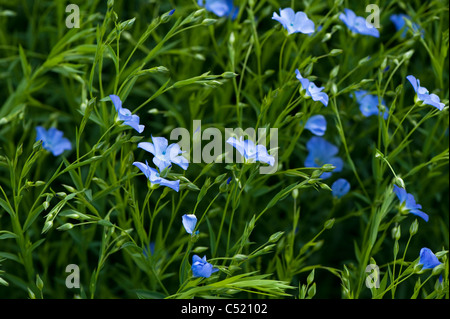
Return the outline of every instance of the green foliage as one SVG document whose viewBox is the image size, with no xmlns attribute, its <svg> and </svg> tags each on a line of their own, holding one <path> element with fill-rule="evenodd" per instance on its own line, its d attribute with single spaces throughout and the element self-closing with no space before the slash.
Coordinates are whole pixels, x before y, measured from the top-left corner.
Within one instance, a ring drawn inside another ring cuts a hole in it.
<svg viewBox="0 0 450 319">
<path fill-rule="evenodd" d="M 80 28 L 66 28 L 65 1 L 0 1 L 0 96 L 0 193 L 0 298 L 445 298 L 449 299 L 449 213 L 448 1 L 385 1 L 379 3 L 381 19 L 380 39 L 352 34 L 338 18 L 344 8 L 351 8 L 359 15 L 365 16 L 365 5 L 357 1 L 234 0 L 240 9 L 236 20 L 220 18 L 196 5 L 197 1 L 106 1 L 90 0 L 80 1 Z M 150 135 L 168 137 L 173 128 L 187 128 L 194 144 L 194 120 L 201 119 L 204 128 L 271 128 L 278 128 L 278 162 L 275 174 L 259 174 L 260 164 L 192 163 L 186 172 L 174 166 L 164 174 L 180 181 L 180 192 L 162 187 L 153 189 L 132 163 L 151 161 L 150 155 L 137 147 L 138 142 L 150 140 Z M 326 139 L 339 147 L 339 156 L 345 161 L 344 170 L 325 180 L 319 176 L 334 167 L 304 168 L 310 131 L 305 130 L 306 120 L 317 113 L 327 117 Z M 316 25 L 315 35 L 288 34 L 271 15 L 286 6 L 306 12 Z M 35 141 L 37 126 L 58 127 L 72 143 L 73 149 L 56 158 Z M 351 93 L 358 89 L 369 91 L 387 102 L 390 117 L 364 117 Z M 108 95 L 120 95 L 125 107 L 138 115 L 146 128 L 143 135 L 115 121 L 116 112 Z M 405 77 L 412 73 L 447 106 L 442 110 L 414 103 L 414 92 Z M 392 188 L 394 184 L 407 188 L 430 218 L 428 223 L 402 211 Z M 301 84 L 295 77 L 295 69 L 322 86 L 329 97 L 328 108 L 300 95 Z M 404 39 L 388 19 L 392 13 L 408 13 L 424 31 L 424 38 L 410 27 Z M 193 278 L 190 264 L 193 254 L 204 255 L 218 271 L 208 278 Z M 429 247 L 443 264 L 433 269 L 420 269 L 419 254 L 421 247 Z M 346 178 L 352 186 L 350 193 L 339 199 L 333 197 L 329 187 L 339 177 Z M 66 268 L 71 263 L 80 267 L 80 288 L 66 288 Z M 182 214 L 196 214 L 198 235 L 187 235 L 180 222 Z M 366 266 L 371 264 L 379 267 L 379 287 L 368 288 Z"/>
</svg>

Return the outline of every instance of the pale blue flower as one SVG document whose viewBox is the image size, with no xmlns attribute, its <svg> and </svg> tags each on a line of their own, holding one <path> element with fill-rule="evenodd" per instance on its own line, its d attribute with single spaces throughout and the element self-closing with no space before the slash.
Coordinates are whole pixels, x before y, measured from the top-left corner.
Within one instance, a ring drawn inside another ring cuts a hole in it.
<svg viewBox="0 0 450 319">
<path fill-rule="evenodd" d="M 413 87 L 417 95 L 417 99 L 425 104 L 433 106 L 442 111 L 445 105 L 445 104 L 440 102 L 440 98 L 435 94 L 429 94 L 429 92 L 425 87 L 421 87 L 420 84 L 420 80 L 415 78 L 413 75 L 409 75 L 406 77 Z"/>
<path fill-rule="evenodd" d="M 247 162 L 251 163 L 255 161 L 266 163 L 273 167 L 275 161 L 274 157 L 268 154 L 266 147 L 260 144 L 255 145 L 254 141 L 248 140 L 243 140 L 242 135 L 238 141 L 235 137 L 230 137 L 226 142 L 236 148 L 237 151 L 244 157 Z"/>
<path fill-rule="evenodd" d="M 132 114 L 130 110 L 127 109 L 122 107 L 122 102 L 118 96 L 116 95 L 109 95 L 114 105 L 118 115 L 117 118 L 118 121 L 123 121 L 123 124 L 130 126 L 140 133 L 142 133 L 145 127 L 144 125 L 140 125 L 139 123 L 140 119 L 139 116 Z"/>
<path fill-rule="evenodd" d="M 305 13 L 300 11 L 296 12 L 291 8 L 287 8 L 283 9 L 280 9 L 280 16 L 274 11 L 272 19 L 276 20 L 282 24 L 284 28 L 288 31 L 288 34 L 297 33 L 311 34 L 315 31 L 315 26 L 313 21 L 309 19 Z"/>
<path fill-rule="evenodd" d="M 393 190 L 394 192 L 397 196 L 400 201 L 401 206 L 400 210 L 403 212 L 408 212 L 422 218 L 427 222 L 428 222 L 429 218 L 429 216 L 425 213 L 421 211 L 422 207 L 421 205 L 416 203 L 414 196 L 411 194 L 407 193 L 405 189 L 397 186 L 398 185 L 394 185 L 394 189 Z"/>
<path fill-rule="evenodd" d="M 343 167 L 343 160 L 339 157 L 336 156 L 338 152 L 338 148 L 321 137 L 314 136 L 307 142 L 306 146 L 309 152 L 306 158 L 304 163 L 305 167 L 314 167 L 321 168 L 323 165 L 328 164 L 335 166 L 334 172 L 338 172 L 342 171 Z M 332 174 L 332 172 L 325 172 L 320 176 L 323 180 L 329 178 Z"/>
<path fill-rule="evenodd" d="M 210 277 L 212 273 L 214 273 L 218 271 L 218 269 L 214 268 L 213 268 L 212 264 L 208 263 L 205 256 L 201 259 L 198 255 L 194 255 L 192 261 L 192 267 L 191 267 L 193 274 L 194 277 L 203 277 L 208 278 Z"/>
<path fill-rule="evenodd" d="M 412 22 L 412 21 L 411 17 L 405 14 L 391 14 L 390 19 L 393 23 L 398 31 L 402 30 L 404 27 L 404 29 L 401 35 L 401 38 L 405 38 L 408 30 L 409 29 L 405 28 L 406 24 L 406 20 L 407 20 L 411 21 L 411 22 L 412 28 L 414 32 L 421 32 L 423 38 L 423 36 L 424 30 L 420 28 L 420 26 L 416 23 Z"/>
<path fill-rule="evenodd" d="M 341 178 L 339 179 L 338 179 L 333 183 L 331 188 L 332 190 L 332 195 L 335 197 L 340 198 L 347 194 L 350 190 L 351 187 L 349 182 L 345 179 Z"/>
<path fill-rule="evenodd" d="M 36 129 L 37 134 L 36 137 L 36 141 L 42 141 L 42 147 L 47 150 L 51 152 L 55 156 L 62 154 L 66 150 L 71 150 L 72 148 L 71 142 L 67 138 L 63 137 L 63 132 L 53 127 L 47 130 L 41 126 L 37 126 Z"/>
<path fill-rule="evenodd" d="M 147 160 L 145 164 L 140 162 L 134 162 L 133 164 L 141 170 L 150 182 L 151 183 L 151 187 L 155 187 L 158 185 L 166 186 L 171 188 L 177 192 L 179 191 L 179 186 L 180 182 L 179 180 L 173 181 L 172 181 L 162 178 L 157 170 L 149 166 Z"/>
<path fill-rule="evenodd" d="M 180 146 L 176 143 L 169 145 L 167 139 L 163 137 L 152 137 L 153 143 L 145 142 L 138 143 L 138 147 L 143 149 L 149 152 L 154 155 L 153 162 L 159 169 L 161 173 L 165 169 L 173 164 L 173 163 L 179 166 L 185 170 L 188 168 L 189 163 L 187 159 L 181 155 L 182 153 Z"/>
<path fill-rule="evenodd" d="M 239 10 L 238 7 L 234 6 L 233 1 L 234 0 L 198 0 L 197 3 L 200 6 L 205 7 L 205 9 L 211 12 L 220 17 L 229 17 L 233 20 L 236 18 Z"/>
<path fill-rule="evenodd" d="M 194 234 L 194 230 L 196 226 L 197 221 L 197 217 L 193 214 L 184 214 L 182 217 L 182 223 L 187 233 L 192 234 L 190 235 L 198 234 L 198 232 L 197 230 Z"/>
<path fill-rule="evenodd" d="M 348 9 L 344 9 L 345 13 L 340 13 L 339 19 L 345 23 L 349 29 L 351 31 L 354 33 L 376 37 L 379 38 L 379 30 L 372 25 L 368 23 L 364 17 L 357 16 L 352 10 Z"/>
<path fill-rule="evenodd" d="M 305 95 L 312 98 L 315 101 L 319 101 L 325 105 L 326 107 L 328 104 L 329 98 L 327 94 L 321 91 L 325 88 L 323 87 L 318 87 L 312 82 L 305 78 L 304 79 L 297 68 L 296 70 L 296 77 L 301 83 L 303 90 L 305 90 Z"/>
<path fill-rule="evenodd" d="M 317 136 L 323 136 L 325 133 L 327 128 L 327 124 L 326 120 L 324 116 L 319 114 L 320 115 L 315 115 L 310 117 L 307 121 L 305 125 L 305 129 L 307 129 Z"/>
<path fill-rule="evenodd" d="M 374 115 L 379 115 L 380 113 L 378 106 L 379 102 L 378 96 L 370 94 L 365 90 L 354 91 L 354 94 L 359 105 L 360 110 L 363 115 L 367 117 Z M 384 100 L 382 98 L 381 103 L 384 107 L 386 109 L 382 117 L 386 120 L 389 114 L 388 109 Z"/>
</svg>

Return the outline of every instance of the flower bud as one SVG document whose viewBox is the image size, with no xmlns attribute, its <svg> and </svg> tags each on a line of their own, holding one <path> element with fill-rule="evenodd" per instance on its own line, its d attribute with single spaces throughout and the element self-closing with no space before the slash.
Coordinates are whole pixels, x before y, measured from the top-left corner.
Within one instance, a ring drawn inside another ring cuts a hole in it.
<svg viewBox="0 0 450 319">
<path fill-rule="evenodd" d="M 325 230 L 326 229 L 330 229 L 334 226 L 335 220 L 335 218 L 333 218 L 328 220 L 327 220 L 324 225 Z"/>
<path fill-rule="evenodd" d="M 410 229 L 409 231 L 411 236 L 413 236 L 417 233 L 419 225 L 418 221 L 417 220 L 416 218 L 412 224 L 411 223 Z"/>
<path fill-rule="evenodd" d="M 72 229 L 74 226 L 74 225 L 70 223 L 65 223 L 67 224 L 64 224 L 61 226 L 57 228 L 57 230 L 62 231 L 64 231 Z"/>
</svg>

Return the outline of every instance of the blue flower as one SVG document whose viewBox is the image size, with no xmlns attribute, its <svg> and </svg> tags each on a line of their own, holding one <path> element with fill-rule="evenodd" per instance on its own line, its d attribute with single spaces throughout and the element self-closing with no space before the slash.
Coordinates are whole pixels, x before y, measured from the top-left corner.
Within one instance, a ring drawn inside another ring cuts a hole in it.
<svg viewBox="0 0 450 319">
<path fill-rule="evenodd" d="M 182 217 L 182 223 L 187 233 L 194 235 L 194 231 L 197 221 L 197 217 L 193 214 L 184 214 Z M 195 234 L 198 234 L 198 231 L 196 231 Z"/>
<path fill-rule="evenodd" d="M 445 105 L 444 103 L 441 103 L 439 97 L 435 94 L 429 94 L 429 92 L 425 87 L 421 87 L 420 84 L 420 80 L 415 78 L 413 75 L 409 75 L 406 77 L 408 80 L 412 85 L 417 95 L 417 99 L 425 104 L 433 106 L 437 108 L 441 111 L 442 111 Z"/>
<path fill-rule="evenodd" d="M 168 140 L 163 137 L 152 137 L 153 143 L 145 142 L 138 143 L 138 147 L 143 149 L 149 152 L 154 155 L 153 162 L 159 169 L 160 173 L 166 168 L 172 165 L 172 163 L 176 164 L 185 170 L 188 168 L 189 163 L 187 159 L 181 155 L 179 155 L 183 153 L 179 145 L 175 143 L 168 145 Z"/>
<path fill-rule="evenodd" d="M 368 117 L 374 115 L 379 115 L 380 113 L 379 109 L 378 108 L 379 103 L 378 96 L 374 95 L 368 94 L 368 91 L 362 90 L 358 90 L 360 91 L 355 91 L 354 94 L 359 105 L 360 110 L 362 114 L 366 117 Z M 385 120 L 387 119 L 389 114 L 388 109 L 385 105 L 385 102 L 383 98 L 381 102 L 382 104 L 386 110 L 383 115 L 383 117 Z"/>
<path fill-rule="evenodd" d="M 397 196 L 400 201 L 401 206 L 400 210 L 403 212 L 408 212 L 413 214 L 422 218 L 427 222 L 428 222 L 429 216 L 425 213 L 421 211 L 422 207 L 421 205 L 416 203 L 414 196 L 411 194 L 407 193 L 405 189 L 397 186 L 398 185 L 394 185 L 394 189 L 393 190 L 394 192 Z"/>
<path fill-rule="evenodd" d="M 63 132 L 53 127 L 47 131 L 41 126 L 37 126 L 36 129 L 37 133 L 36 137 L 36 141 L 42 141 L 42 147 L 47 150 L 53 153 L 54 156 L 57 156 L 61 154 L 66 150 L 71 150 L 72 148 L 71 142 L 66 138 L 63 137 Z"/>
<path fill-rule="evenodd" d="M 331 188 L 332 190 L 332 195 L 335 197 L 340 198 L 347 194 L 350 190 L 351 187 L 349 182 L 345 179 L 341 178 L 339 179 L 338 179 L 333 183 Z"/>
<path fill-rule="evenodd" d="M 315 31 L 315 26 L 313 21 L 309 19 L 305 13 L 300 11 L 295 13 L 293 9 L 289 8 L 280 9 L 280 16 L 274 11 L 272 19 L 279 21 L 288 32 L 288 34 L 297 33 L 311 34 Z"/>
<path fill-rule="evenodd" d="M 122 123 L 130 126 L 140 133 L 142 133 L 145 127 L 144 125 L 140 125 L 139 123 L 140 119 L 139 116 L 132 114 L 130 110 L 127 109 L 122 107 L 122 102 L 118 96 L 116 95 L 109 95 L 113 103 L 118 114 L 117 119 L 117 120 L 121 121 L 125 121 Z"/>
<path fill-rule="evenodd" d="M 194 278 L 195 277 L 203 277 L 208 278 L 212 275 L 211 274 L 218 271 L 218 269 L 214 268 L 211 264 L 207 262 L 206 257 L 201 258 L 197 255 L 194 255 L 192 261 L 193 263 L 191 268 L 193 273 Z"/>
<path fill-rule="evenodd" d="M 420 252 L 419 265 L 423 265 L 421 269 L 433 269 L 437 266 L 441 264 L 442 264 L 438 259 L 436 255 L 428 248 L 425 247 L 420 250 Z M 439 281 L 441 284 L 443 280 L 442 273 L 439 277 Z"/>
<path fill-rule="evenodd" d="M 249 140 L 243 140 L 242 135 L 238 141 L 235 137 L 230 137 L 226 142 L 236 148 L 237 151 L 245 158 L 246 162 L 253 163 L 251 162 L 257 161 L 269 164 L 270 166 L 274 165 L 275 161 L 274 157 L 268 154 L 266 147 L 260 144 L 255 145 L 253 141 Z"/>
<path fill-rule="evenodd" d="M 177 193 L 179 190 L 179 185 L 180 181 L 179 180 L 175 181 L 172 181 L 162 178 L 156 169 L 152 168 L 149 166 L 147 160 L 145 164 L 140 162 L 134 162 L 133 164 L 141 170 L 150 182 L 151 183 L 151 187 L 156 187 L 156 185 L 160 185 L 169 187 L 176 191 Z"/>
<path fill-rule="evenodd" d="M 309 118 L 306 123 L 305 125 L 305 129 L 307 129 L 313 133 L 315 135 L 319 136 L 323 136 L 325 133 L 327 128 L 327 124 L 326 120 L 324 116 L 319 114 L 320 115 L 315 115 Z"/>
<path fill-rule="evenodd" d="M 345 14 L 343 13 L 340 14 L 339 19 L 344 22 L 351 31 L 358 34 L 367 35 L 379 38 L 379 31 L 373 26 L 368 23 L 365 18 L 356 15 L 353 11 L 349 9 L 345 9 Z"/>
<path fill-rule="evenodd" d="M 402 30 L 405 26 L 406 25 L 406 21 L 404 20 L 410 20 L 411 22 L 411 17 L 405 14 L 391 14 L 390 19 L 393 23 L 398 31 Z M 421 32 L 422 34 L 422 38 L 424 32 L 417 23 L 412 23 L 412 28 L 414 32 Z M 401 38 L 405 38 L 406 35 L 408 30 L 406 27 L 401 34 Z"/>
<path fill-rule="evenodd" d="M 324 139 L 323 138 L 314 136 L 307 142 L 306 146 L 309 152 L 308 156 L 306 158 L 304 163 L 305 167 L 315 167 L 319 168 L 326 164 L 330 164 L 335 166 L 334 172 L 338 172 L 342 171 L 343 167 L 343 160 L 339 157 L 335 156 L 338 152 L 338 148 Z M 323 180 L 329 178 L 332 174 L 332 172 L 325 172 L 320 176 Z"/>
<path fill-rule="evenodd" d="M 234 6 L 233 1 L 234 0 L 198 0 L 197 3 L 200 6 L 204 7 L 209 11 L 220 17 L 230 17 L 233 21 L 237 16 L 239 10 L 238 7 Z"/>
<path fill-rule="evenodd" d="M 310 97 L 315 101 L 319 101 L 325 105 L 326 107 L 328 104 L 329 98 L 327 94 L 324 92 L 320 92 L 325 88 L 323 87 L 318 87 L 312 82 L 305 78 L 304 79 L 297 68 L 296 71 L 296 77 L 301 83 L 302 87 L 305 92 L 306 96 Z"/>
<path fill-rule="evenodd" d="M 428 248 L 425 247 L 420 250 L 420 253 L 419 264 L 423 264 L 422 269 L 432 269 L 441 264 L 442 264 L 438 259 L 436 255 Z"/>
</svg>

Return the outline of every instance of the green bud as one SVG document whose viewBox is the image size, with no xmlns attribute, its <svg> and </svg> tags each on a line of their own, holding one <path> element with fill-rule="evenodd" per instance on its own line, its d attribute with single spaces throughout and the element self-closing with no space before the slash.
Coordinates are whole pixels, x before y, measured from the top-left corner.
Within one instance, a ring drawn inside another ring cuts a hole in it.
<svg viewBox="0 0 450 319">
<path fill-rule="evenodd" d="M 417 233 L 419 225 L 418 221 L 417 220 L 416 218 L 412 224 L 411 223 L 410 229 L 409 231 L 411 236 L 413 236 Z"/>
<path fill-rule="evenodd" d="M 239 75 L 235 73 L 230 71 L 225 71 L 227 72 L 222 73 L 221 77 L 227 79 L 234 78 Z"/>
<path fill-rule="evenodd" d="M 219 187 L 219 191 L 222 193 L 227 192 L 229 188 L 229 183 L 226 182 L 228 181 L 224 181 L 224 183 L 223 181 Z"/>
<path fill-rule="evenodd" d="M 221 183 L 224 179 L 226 177 L 227 173 L 223 173 L 225 174 L 222 174 L 216 177 L 214 181 L 214 185 L 215 184 Z"/>
<path fill-rule="evenodd" d="M 280 231 L 271 235 L 268 242 L 270 243 L 274 243 L 278 241 L 281 237 L 282 235 L 283 237 L 284 232 Z"/>
<path fill-rule="evenodd" d="M 39 275 L 38 273 L 36 276 L 36 285 L 39 290 L 42 291 L 44 284 L 42 280 Z"/>
<path fill-rule="evenodd" d="M 167 23 L 171 18 L 175 10 L 174 9 L 170 11 L 165 13 L 161 16 L 161 22 L 163 23 Z"/>
<path fill-rule="evenodd" d="M 330 229 L 334 226 L 335 220 L 335 218 L 333 218 L 328 220 L 327 220 L 324 225 L 325 230 L 326 229 Z"/>
<path fill-rule="evenodd" d="M 57 228 L 57 230 L 62 231 L 66 231 L 71 229 L 75 226 L 74 225 L 70 223 L 66 223 L 61 226 Z"/>
<path fill-rule="evenodd" d="M 405 189 L 406 188 L 403 179 L 397 176 L 396 176 L 394 180 L 394 183 L 398 186 Z"/>
<path fill-rule="evenodd" d="M 322 39 L 321 42 L 323 43 L 331 39 L 331 33 L 326 33 Z"/>
<path fill-rule="evenodd" d="M 46 233 L 49 229 L 51 229 L 53 225 L 53 221 L 52 220 L 48 220 L 50 221 L 45 222 L 43 229 L 41 233 L 42 234 Z"/>
<path fill-rule="evenodd" d="M 203 8 L 198 10 L 194 13 L 194 15 L 192 16 L 197 17 L 198 17 L 202 15 L 205 11 L 205 9 Z"/>
<path fill-rule="evenodd" d="M 336 56 L 342 54 L 343 50 L 341 49 L 334 49 L 330 51 L 329 55 L 332 56 Z"/>
<path fill-rule="evenodd" d="M 17 148 L 16 153 L 17 157 L 21 155 L 23 151 L 23 144 L 22 144 Z"/>
<path fill-rule="evenodd" d="M 403 55 L 405 59 L 409 60 L 412 56 L 414 54 L 414 50 L 410 50 L 408 51 Z"/>
<path fill-rule="evenodd" d="M 307 279 L 307 283 L 308 285 L 312 284 L 313 280 L 314 281 L 315 270 L 314 268 L 308 276 Z"/>
<path fill-rule="evenodd" d="M 309 298 L 311 298 L 315 296 L 316 292 L 316 285 L 314 282 L 311 287 L 308 290 L 307 294 Z"/>
<path fill-rule="evenodd" d="M 210 248 L 203 246 L 197 246 L 199 247 L 195 247 L 193 250 L 193 253 L 199 254 L 204 252 L 208 250 Z"/>
<path fill-rule="evenodd" d="M 292 191 L 292 195 L 295 200 L 297 197 L 298 197 L 299 193 L 298 189 L 295 189 Z"/>
<path fill-rule="evenodd" d="M 260 253 L 263 254 L 271 252 L 272 250 L 275 246 L 276 245 L 273 244 L 265 246 L 261 251 L 260 249 Z"/>
<path fill-rule="evenodd" d="M 399 244 L 397 239 L 394 243 L 394 247 L 393 252 L 394 256 L 397 256 L 399 249 Z"/>
<path fill-rule="evenodd" d="M 33 151 L 35 151 L 35 152 L 39 150 L 40 149 L 42 144 L 42 140 L 39 140 L 33 144 Z"/>
<path fill-rule="evenodd" d="M 63 187 L 70 192 L 73 193 L 77 192 L 76 189 L 71 186 L 63 184 L 62 185 Z"/>
<path fill-rule="evenodd" d="M 334 165 L 330 164 L 324 164 L 322 167 L 323 171 L 326 172 L 332 172 L 336 167 Z"/>
<path fill-rule="evenodd" d="M 213 24 L 218 20 L 214 19 L 206 18 L 208 19 L 204 19 L 201 24 L 205 26 L 208 26 Z"/>
<path fill-rule="evenodd" d="M 444 269 L 445 264 L 442 263 L 433 268 L 432 273 L 432 275 L 439 275 Z"/>
<path fill-rule="evenodd" d="M 376 148 L 375 157 L 376 158 L 384 158 L 384 154 L 382 152 L 377 149 Z"/>
<path fill-rule="evenodd" d="M 36 297 L 32 290 L 29 288 L 27 288 L 29 297 L 31 298 L 29 299 L 36 299 Z"/>
</svg>

